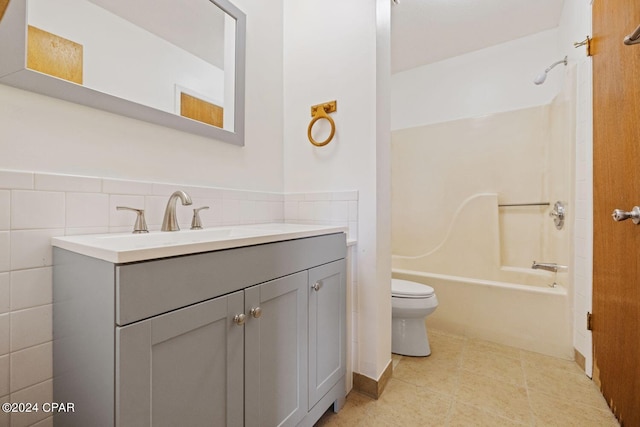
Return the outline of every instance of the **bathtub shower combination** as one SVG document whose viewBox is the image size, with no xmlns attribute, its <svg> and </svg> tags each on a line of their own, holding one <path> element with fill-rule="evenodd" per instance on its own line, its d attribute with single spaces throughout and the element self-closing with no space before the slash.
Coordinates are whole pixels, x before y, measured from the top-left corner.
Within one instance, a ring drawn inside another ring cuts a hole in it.
<svg viewBox="0 0 640 427">
<path fill-rule="evenodd" d="M 549 272 L 524 268 L 500 266 L 500 255 L 495 237 L 499 235 L 497 194 L 479 194 L 467 200 L 458 211 L 453 220 L 445 241 L 435 249 L 426 254 L 417 257 L 393 256 L 393 277 L 425 284 L 433 287 L 439 301 L 439 309 L 427 319 L 430 327 L 460 335 L 480 338 L 533 351 L 565 358 L 572 357 L 570 318 L 567 284 L 569 277 L 568 272 Z M 493 209 L 495 218 L 482 226 L 477 224 L 480 213 L 486 212 L 485 221 Z"/>
<path fill-rule="evenodd" d="M 478 338 L 567 359 L 573 359 L 572 330 L 572 313 L 573 211 L 569 201 L 573 200 L 572 169 L 574 106 L 572 84 L 565 84 L 565 88 L 551 104 L 487 116 L 394 131 L 392 150 L 393 277 L 432 286 L 438 299 L 438 309 L 426 319 L 428 327 L 465 336 Z M 559 218 L 553 204 L 558 200 L 564 202 L 566 208 L 563 228 L 555 228 Z"/>
</svg>

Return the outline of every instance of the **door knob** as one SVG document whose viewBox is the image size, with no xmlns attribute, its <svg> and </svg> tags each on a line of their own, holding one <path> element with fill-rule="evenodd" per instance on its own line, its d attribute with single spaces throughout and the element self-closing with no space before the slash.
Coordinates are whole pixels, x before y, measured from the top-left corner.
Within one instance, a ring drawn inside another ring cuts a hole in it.
<svg viewBox="0 0 640 427">
<path fill-rule="evenodd" d="M 320 287 L 321 289 L 322 284 L 321 282 L 317 282 L 312 285 L 312 289 L 316 290 L 314 291 L 319 291 Z"/>
<path fill-rule="evenodd" d="M 262 309 L 259 307 L 255 307 L 250 310 L 250 314 L 255 318 L 259 318 L 260 317 L 262 313 Z"/>
<path fill-rule="evenodd" d="M 634 206 L 631 212 L 626 212 L 620 209 L 615 209 L 612 214 L 613 219 L 618 222 L 626 220 L 630 218 L 632 219 L 633 223 L 637 225 L 640 224 L 640 207 Z"/>
</svg>

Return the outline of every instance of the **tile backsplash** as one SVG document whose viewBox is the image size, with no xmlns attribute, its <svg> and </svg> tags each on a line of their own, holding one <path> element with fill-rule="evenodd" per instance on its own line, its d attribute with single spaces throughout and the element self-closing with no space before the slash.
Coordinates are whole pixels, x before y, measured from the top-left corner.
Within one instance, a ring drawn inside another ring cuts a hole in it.
<svg viewBox="0 0 640 427">
<path fill-rule="evenodd" d="M 331 225 L 347 226 L 349 239 L 357 240 L 358 198 L 358 191 L 343 191 L 341 192 L 290 193 L 284 194 L 284 212 L 285 222 L 292 222 L 306 224 Z"/>
<path fill-rule="evenodd" d="M 18 171 L 0 170 L 0 402 L 52 401 L 52 264 L 51 237 L 65 235 L 122 232 L 131 232 L 136 218 L 133 212 L 116 210 L 116 205 L 145 209 L 146 221 L 151 232 L 160 229 L 168 196 L 175 190 L 184 190 L 192 197 L 193 206 L 182 207 L 178 201 L 178 220 L 181 228 L 189 229 L 194 208 L 210 206 L 199 213 L 204 227 L 272 222 L 342 225 L 349 228 L 349 239 L 357 239 L 358 191 L 284 194 L 280 193 L 248 191 L 209 187 Z M 46 413 L 0 415 L 0 426 L 53 425 Z"/>
</svg>

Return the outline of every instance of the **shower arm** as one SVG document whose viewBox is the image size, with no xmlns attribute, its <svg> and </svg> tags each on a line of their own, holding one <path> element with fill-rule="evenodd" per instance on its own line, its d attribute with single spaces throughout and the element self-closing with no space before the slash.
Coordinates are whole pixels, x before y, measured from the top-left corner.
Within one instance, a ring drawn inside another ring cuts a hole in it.
<svg viewBox="0 0 640 427">
<path fill-rule="evenodd" d="M 566 66 L 568 62 L 568 58 L 566 55 L 563 60 L 558 61 L 549 66 L 545 71 L 545 73 L 547 73 L 556 66 L 562 64 L 563 64 Z"/>
</svg>

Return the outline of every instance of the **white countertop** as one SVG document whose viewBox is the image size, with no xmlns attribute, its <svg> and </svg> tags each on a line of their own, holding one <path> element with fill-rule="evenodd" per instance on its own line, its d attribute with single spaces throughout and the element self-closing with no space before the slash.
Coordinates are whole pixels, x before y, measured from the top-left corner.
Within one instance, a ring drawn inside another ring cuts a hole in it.
<svg viewBox="0 0 640 427">
<path fill-rule="evenodd" d="M 329 234 L 347 232 L 347 227 L 275 223 L 268 224 L 243 225 L 207 228 L 202 230 L 182 230 L 175 232 L 164 232 L 158 231 L 141 234 L 130 233 L 81 235 L 52 238 L 51 244 L 53 246 L 114 263 L 124 263 L 219 250 Z"/>
</svg>

